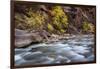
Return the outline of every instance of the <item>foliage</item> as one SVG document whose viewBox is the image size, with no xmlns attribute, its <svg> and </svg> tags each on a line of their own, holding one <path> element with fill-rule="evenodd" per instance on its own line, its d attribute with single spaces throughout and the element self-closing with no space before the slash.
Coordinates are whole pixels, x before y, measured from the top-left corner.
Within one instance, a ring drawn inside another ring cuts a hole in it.
<svg viewBox="0 0 100 69">
<path fill-rule="evenodd" d="M 48 31 L 53 31 L 54 29 L 52 25 L 48 23 L 48 24 L 47 28 L 48 26 Z"/>
<path fill-rule="evenodd" d="M 44 17 L 39 11 L 37 12 L 29 12 L 29 15 L 32 16 L 28 18 L 27 21 L 29 25 L 32 29 L 42 29 L 43 28 L 44 20 L 45 22 Z"/>
<path fill-rule="evenodd" d="M 83 25 L 83 31 L 86 32 L 94 32 L 94 25 L 93 24 L 88 22 L 84 22 Z"/>
<path fill-rule="evenodd" d="M 27 15 L 23 15 L 21 16 L 20 14 L 16 14 L 15 17 L 16 20 L 15 21 L 19 21 L 19 23 L 17 22 L 17 27 L 23 29 L 42 29 L 43 27 L 43 25 L 45 21 L 44 17 L 41 13 L 40 11 L 34 12 L 31 10 L 28 12 L 27 13 L 30 17 L 25 16 Z M 20 21 L 21 21 L 21 22 L 20 23 Z M 22 24 L 22 25 L 21 26 L 21 24 Z"/>
<path fill-rule="evenodd" d="M 41 8 L 41 5 L 31 5 L 33 6 L 29 5 L 31 6 L 23 5 L 25 6 L 21 5 L 17 5 L 19 6 L 16 6 L 15 13 L 15 24 L 16 28 L 24 30 L 44 30 L 50 33 L 58 34 L 65 33 L 71 33 L 83 31 L 81 32 L 84 33 L 90 32 L 88 33 L 94 32 L 95 26 L 94 27 L 95 23 L 95 9 L 90 9 L 92 8 L 88 9 L 88 8 L 76 7 L 74 8 L 70 7 L 68 8 L 72 11 L 69 11 L 66 7 L 64 10 L 65 5 L 64 7 L 62 6 L 53 5 L 55 6 L 49 6 L 43 5 Z M 78 8 L 79 8 L 78 10 L 77 12 L 77 8 Z"/>
<path fill-rule="evenodd" d="M 52 12 L 54 16 L 52 19 L 52 22 L 54 26 L 55 24 L 55 29 L 59 30 L 61 33 L 63 29 L 63 33 L 65 29 L 66 31 L 68 23 L 68 18 L 64 12 L 61 6 L 55 6 L 52 8 Z"/>
</svg>

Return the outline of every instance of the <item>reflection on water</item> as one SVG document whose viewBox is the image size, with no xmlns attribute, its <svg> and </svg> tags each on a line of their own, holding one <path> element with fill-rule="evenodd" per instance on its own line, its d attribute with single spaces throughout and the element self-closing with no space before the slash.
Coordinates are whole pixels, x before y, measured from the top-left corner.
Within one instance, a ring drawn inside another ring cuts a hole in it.
<svg viewBox="0 0 100 69">
<path fill-rule="evenodd" d="M 26 48 L 19 48 L 21 49 L 17 48 L 15 50 L 15 65 L 17 66 L 26 65 L 45 64 L 56 64 L 63 63 L 78 62 L 94 61 L 94 36 L 92 35 L 76 35 L 75 37 L 75 34 L 73 38 L 72 38 L 61 40 L 57 42 L 52 43 L 48 43 L 34 44 Z"/>
</svg>

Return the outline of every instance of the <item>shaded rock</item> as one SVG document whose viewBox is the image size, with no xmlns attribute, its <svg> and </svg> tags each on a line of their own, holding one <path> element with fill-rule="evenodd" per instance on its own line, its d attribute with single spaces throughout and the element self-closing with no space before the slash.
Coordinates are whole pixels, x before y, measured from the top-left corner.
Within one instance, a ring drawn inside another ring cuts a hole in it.
<svg viewBox="0 0 100 69">
<path fill-rule="evenodd" d="M 28 31 L 18 30 L 20 29 L 15 29 L 15 35 L 20 35 L 28 33 L 26 32 Z"/>
<path fill-rule="evenodd" d="M 34 34 L 34 33 L 42 37 L 43 38 L 48 40 L 48 37 L 52 36 L 46 31 L 44 30 L 32 30 L 31 33 Z"/>
<path fill-rule="evenodd" d="M 25 47 L 33 42 L 31 41 L 33 40 L 17 40 L 19 41 L 15 41 L 15 47 Z"/>
<path fill-rule="evenodd" d="M 15 47 L 23 47 L 31 43 L 32 43 L 32 35 L 23 30 L 15 29 Z"/>
<path fill-rule="evenodd" d="M 37 43 L 38 43 L 43 41 L 43 37 L 38 34 L 33 33 L 31 34 L 32 36 L 32 42 Z"/>
<path fill-rule="evenodd" d="M 43 39 L 40 35 L 35 32 L 36 33 L 30 33 L 26 31 L 17 29 L 15 29 L 15 47 L 24 47 L 34 42 L 35 43 L 41 42 Z"/>
</svg>

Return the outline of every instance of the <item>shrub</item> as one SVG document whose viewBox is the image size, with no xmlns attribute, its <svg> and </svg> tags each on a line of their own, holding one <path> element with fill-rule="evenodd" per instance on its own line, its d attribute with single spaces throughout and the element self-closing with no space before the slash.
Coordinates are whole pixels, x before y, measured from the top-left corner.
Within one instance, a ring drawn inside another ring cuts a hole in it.
<svg viewBox="0 0 100 69">
<path fill-rule="evenodd" d="M 47 31 L 52 32 L 54 29 L 52 25 L 48 23 L 48 27 L 47 25 L 48 29 L 49 30 Z"/>
<path fill-rule="evenodd" d="M 58 31 L 62 32 L 62 30 L 66 30 L 67 28 L 68 22 L 68 18 L 66 14 L 64 12 L 61 6 L 55 6 L 52 8 L 52 12 L 54 16 L 52 19 L 52 22 L 54 26 L 55 24 L 55 29 L 60 30 Z"/>
<path fill-rule="evenodd" d="M 31 10 L 28 12 L 27 13 L 30 17 L 25 16 L 27 15 L 23 15 L 19 13 L 15 15 L 15 19 L 17 27 L 17 28 L 26 29 L 31 29 L 29 30 L 36 29 L 42 29 L 43 28 L 44 20 L 45 22 L 44 16 L 40 13 L 42 12 L 38 11 L 35 12 Z"/>
<path fill-rule="evenodd" d="M 86 32 L 94 32 L 94 25 L 91 23 L 87 22 L 83 22 L 83 31 Z"/>
</svg>

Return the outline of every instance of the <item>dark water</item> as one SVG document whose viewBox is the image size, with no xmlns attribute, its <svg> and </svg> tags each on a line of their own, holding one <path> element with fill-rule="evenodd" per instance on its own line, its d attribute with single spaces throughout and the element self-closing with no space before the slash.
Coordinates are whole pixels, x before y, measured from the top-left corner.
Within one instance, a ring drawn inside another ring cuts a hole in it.
<svg viewBox="0 0 100 69">
<path fill-rule="evenodd" d="M 70 37 L 69 38 L 69 39 L 60 40 L 60 41 L 52 43 L 47 43 L 49 44 L 44 43 L 32 45 L 26 48 L 19 48 L 21 49 L 16 48 L 15 51 L 15 64 L 16 66 L 27 65 L 34 64 L 32 65 L 39 64 L 56 64 L 63 63 L 78 62 L 85 62 L 94 61 L 94 56 L 95 58 L 93 51 L 94 53 L 94 36 L 92 35 L 74 35 Z"/>
</svg>

